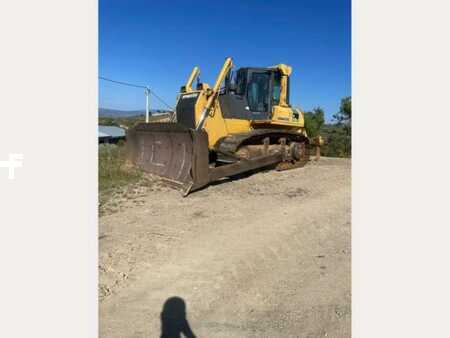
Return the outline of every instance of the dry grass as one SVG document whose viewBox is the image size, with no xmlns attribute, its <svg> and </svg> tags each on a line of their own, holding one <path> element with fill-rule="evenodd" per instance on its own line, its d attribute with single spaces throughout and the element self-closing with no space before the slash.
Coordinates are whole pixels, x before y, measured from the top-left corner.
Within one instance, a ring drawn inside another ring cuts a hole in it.
<svg viewBox="0 0 450 338">
<path fill-rule="evenodd" d="M 119 196 L 126 198 L 124 192 L 130 190 L 131 187 L 143 181 L 144 180 L 143 173 L 135 168 L 126 164 L 125 157 L 125 147 L 120 145 L 103 144 L 99 146 L 99 209 L 100 215 L 112 210 L 119 201 Z"/>
<path fill-rule="evenodd" d="M 126 164 L 125 157 L 125 147 L 121 145 L 103 144 L 99 146 L 99 192 L 105 192 L 120 186 L 139 181 L 142 177 L 142 172 Z"/>
<path fill-rule="evenodd" d="M 103 144 L 99 146 L 99 215 L 101 216 L 114 213 L 126 207 L 134 205 L 139 205 L 143 203 L 143 197 L 151 191 L 158 191 L 162 190 L 164 185 L 159 179 L 152 175 L 144 173 L 126 162 L 126 151 L 125 147 L 120 145 Z"/>
</svg>

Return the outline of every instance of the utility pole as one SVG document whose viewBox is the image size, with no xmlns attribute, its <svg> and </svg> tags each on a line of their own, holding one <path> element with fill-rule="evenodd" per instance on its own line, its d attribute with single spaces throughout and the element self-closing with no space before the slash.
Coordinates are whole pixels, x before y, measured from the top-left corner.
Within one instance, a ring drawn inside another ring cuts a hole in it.
<svg viewBox="0 0 450 338">
<path fill-rule="evenodd" d="M 149 123 L 149 112 L 150 110 L 149 105 L 149 101 L 150 91 L 149 87 L 146 87 L 145 91 L 146 101 L 146 123 Z"/>
</svg>

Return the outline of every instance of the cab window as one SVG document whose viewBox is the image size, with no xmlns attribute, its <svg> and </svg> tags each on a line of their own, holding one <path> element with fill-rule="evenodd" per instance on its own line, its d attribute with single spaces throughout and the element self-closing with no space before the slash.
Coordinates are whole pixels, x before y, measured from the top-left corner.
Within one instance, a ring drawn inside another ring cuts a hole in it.
<svg viewBox="0 0 450 338">
<path fill-rule="evenodd" d="M 274 81 L 273 86 L 272 97 L 273 105 L 278 105 L 280 101 L 281 87 L 281 75 L 279 72 L 275 72 L 274 75 Z"/>
<path fill-rule="evenodd" d="M 250 111 L 255 112 L 267 112 L 269 109 L 269 94 L 270 82 L 271 74 L 267 72 L 251 72 L 248 84 L 247 95 L 247 99 Z"/>
</svg>

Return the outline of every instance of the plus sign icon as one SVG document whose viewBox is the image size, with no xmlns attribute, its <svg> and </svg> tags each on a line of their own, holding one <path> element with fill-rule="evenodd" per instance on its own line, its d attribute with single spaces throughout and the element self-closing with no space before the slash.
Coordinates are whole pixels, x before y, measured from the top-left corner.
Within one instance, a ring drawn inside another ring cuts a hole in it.
<svg viewBox="0 0 450 338">
<path fill-rule="evenodd" d="M 23 154 L 13 153 L 14 154 L 9 154 L 9 156 L 8 160 L 4 161 L 0 160 L 0 168 L 4 168 L 8 169 L 8 179 L 13 180 L 15 179 L 15 169 L 23 166 L 23 162 L 24 156 Z"/>
</svg>

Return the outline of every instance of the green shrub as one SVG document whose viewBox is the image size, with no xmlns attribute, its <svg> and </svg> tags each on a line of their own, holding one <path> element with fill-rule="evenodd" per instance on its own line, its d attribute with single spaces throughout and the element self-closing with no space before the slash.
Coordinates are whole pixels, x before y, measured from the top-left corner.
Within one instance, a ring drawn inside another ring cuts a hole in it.
<svg viewBox="0 0 450 338">
<path fill-rule="evenodd" d="M 321 148 L 321 153 L 323 156 L 334 157 L 351 157 L 351 97 L 346 97 L 341 100 L 340 109 L 333 117 L 332 123 L 325 123 L 324 112 L 320 107 L 315 108 L 309 112 L 305 112 L 305 126 L 307 133 L 310 138 L 320 135 L 324 139 L 325 143 Z"/>
<path fill-rule="evenodd" d="M 304 113 L 305 125 L 305 127 L 308 137 L 312 138 L 318 136 L 323 125 L 325 121 L 323 108 L 317 107 L 312 110 L 312 111 Z"/>
</svg>

